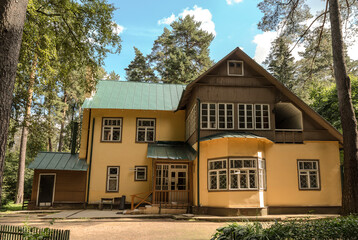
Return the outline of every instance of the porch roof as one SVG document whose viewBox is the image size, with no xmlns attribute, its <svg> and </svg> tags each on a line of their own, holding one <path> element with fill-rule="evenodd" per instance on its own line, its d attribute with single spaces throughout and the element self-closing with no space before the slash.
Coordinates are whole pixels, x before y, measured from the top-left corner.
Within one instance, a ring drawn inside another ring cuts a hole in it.
<svg viewBox="0 0 358 240">
<path fill-rule="evenodd" d="M 181 160 L 194 160 L 196 156 L 196 152 L 189 144 L 182 142 L 164 142 L 158 141 L 160 142 L 152 143 L 148 144 L 147 157 L 149 158 L 160 159 Z"/>
<path fill-rule="evenodd" d="M 231 132 L 223 132 L 214 134 L 200 138 L 201 141 L 205 141 L 217 139 L 224 138 L 247 138 L 260 139 L 267 140 L 271 142 L 270 140 L 264 137 L 259 136 L 251 133 L 234 131 L 229 131 Z"/>
<path fill-rule="evenodd" d="M 33 169 L 56 170 L 82 171 L 87 171 L 88 166 L 85 160 L 84 159 L 80 159 L 78 158 L 78 154 L 64 153 L 60 152 L 40 152 L 36 157 L 33 162 L 29 164 L 28 168 Z"/>
</svg>

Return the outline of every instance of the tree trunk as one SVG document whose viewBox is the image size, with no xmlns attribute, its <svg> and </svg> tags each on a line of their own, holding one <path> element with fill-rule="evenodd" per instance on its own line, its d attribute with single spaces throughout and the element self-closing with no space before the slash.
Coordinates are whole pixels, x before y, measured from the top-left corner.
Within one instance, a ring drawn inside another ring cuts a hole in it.
<svg viewBox="0 0 358 240">
<path fill-rule="evenodd" d="M 24 186 L 25 168 L 26 160 L 26 153 L 27 145 L 28 131 L 29 119 L 31 115 L 32 98 L 33 96 L 34 87 L 36 74 L 37 62 L 38 60 L 36 52 L 32 63 L 32 67 L 30 75 L 28 88 L 27 93 L 27 98 L 25 114 L 23 122 L 22 133 L 21 138 L 19 158 L 18 174 L 17 179 L 17 193 L 15 201 L 15 203 L 21 203 L 23 202 Z"/>
<path fill-rule="evenodd" d="M 332 43 L 332 48 L 334 68 L 334 72 L 336 81 L 339 104 L 343 134 L 344 154 L 344 178 L 342 200 L 342 206 L 343 214 L 358 213 L 358 154 L 357 125 L 351 97 L 351 86 L 350 79 L 347 73 L 345 61 L 341 24 L 341 18 L 339 9 L 338 0 L 329 0 Z"/>
<path fill-rule="evenodd" d="M 7 139 L 13 92 L 18 60 L 22 37 L 24 23 L 26 14 L 27 0 L 14 1 L 12 0 L 0 0 L 0 208 L 1 206 L 1 198 L 2 188 L 3 172 L 5 157 L 5 151 Z"/>
<path fill-rule="evenodd" d="M 68 93 L 64 92 L 64 97 L 63 101 L 65 105 L 63 111 L 61 123 L 60 129 L 60 133 L 58 147 L 58 152 L 61 152 L 63 147 L 63 141 L 64 135 L 63 137 L 64 132 L 64 128 L 65 122 L 67 111 L 67 94 Z"/>
</svg>

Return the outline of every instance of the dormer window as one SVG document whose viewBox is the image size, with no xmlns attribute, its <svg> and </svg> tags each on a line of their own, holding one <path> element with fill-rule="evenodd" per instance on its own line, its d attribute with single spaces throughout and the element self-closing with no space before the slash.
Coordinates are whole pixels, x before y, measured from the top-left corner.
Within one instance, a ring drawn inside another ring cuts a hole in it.
<svg viewBox="0 0 358 240">
<path fill-rule="evenodd" d="M 244 74 L 243 61 L 231 60 L 230 59 L 227 63 L 227 67 L 228 75 L 231 76 L 243 76 Z"/>
</svg>

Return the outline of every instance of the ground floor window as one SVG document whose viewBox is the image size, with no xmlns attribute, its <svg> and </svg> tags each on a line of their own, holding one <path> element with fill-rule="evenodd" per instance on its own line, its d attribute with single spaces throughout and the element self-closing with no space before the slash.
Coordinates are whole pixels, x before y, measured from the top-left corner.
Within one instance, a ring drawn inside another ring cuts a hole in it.
<svg viewBox="0 0 358 240">
<path fill-rule="evenodd" d="M 135 166 L 135 181 L 147 181 L 147 166 Z"/>
<path fill-rule="evenodd" d="M 256 163 L 257 159 L 230 159 L 230 189 L 236 190 L 241 189 L 257 189 L 257 172 Z"/>
<path fill-rule="evenodd" d="M 107 186 L 106 188 L 107 192 L 118 192 L 119 186 L 119 175 L 120 167 L 118 166 L 114 166 L 116 167 L 107 167 Z"/>
<path fill-rule="evenodd" d="M 319 177 L 319 164 L 318 160 L 298 160 L 298 173 L 299 189 L 306 190 L 316 190 L 320 188 Z"/>
<path fill-rule="evenodd" d="M 220 159 L 218 160 L 210 160 L 209 163 L 209 168 L 208 175 L 209 177 L 208 182 L 209 190 L 223 190 L 227 189 L 227 159 Z"/>
</svg>

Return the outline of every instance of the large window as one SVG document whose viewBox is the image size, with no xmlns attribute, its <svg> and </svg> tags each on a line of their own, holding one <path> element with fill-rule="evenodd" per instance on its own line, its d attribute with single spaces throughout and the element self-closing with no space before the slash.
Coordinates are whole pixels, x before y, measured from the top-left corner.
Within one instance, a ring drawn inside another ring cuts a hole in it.
<svg viewBox="0 0 358 240">
<path fill-rule="evenodd" d="M 117 167 L 107 167 L 107 186 L 106 188 L 107 192 L 118 192 L 119 180 L 119 172 L 120 168 L 119 166 Z"/>
<path fill-rule="evenodd" d="M 137 132 L 136 141 L 139 142 L 154 142 L 155 140 L 155 119 L 137 119 Z"/>
<path fill-rule="evenodd" d="M 230 189 L 234 190 L 243 189 L 257 189 L 257 174 L 256 159 L 230 159 Z"/>
<path fill-rule="evenodd" d="M 270 129 L 269 109 L 269 105 L 267 104 L 256 104 L 254 105 L 255 109 L 255 129 Z"/>
<path fill-rule="evenodd" d="M 227 189 L 227 159 L 222 159 L 218 160 L 211 160 L 208 162 L 209 166 L 208 177 L 209 175 L 208 182 L 208 186 L 209 190 L 223 190 Z"/>
<path fill-rule="evenodd" d="M 253 104 L 238 104 L 238 128 L 241 129 L 252 129 L 254 128 L 254 124 L 253 123 L 254 119 L 253 114 L 254 116 L 253 109 Z"/>
<path fill-rule="evenodd" d="M 298 171 L 299 189 L 306 190 L 316 190 L 320 189 L 319 176 L 319 165 L 318 160 L 298 160 Z"/>
<path fill-rule="evenodd" d="M 147 166 L 135 166 L 135 181 L 147 181 Z"/>
<path fill-rule="evenodd" d="M 231 76 L 243 76 L 244 74 L 244 70 L 243 65 L 244 67 L 243 61 L 232 60 L 228 60 L 230 61 L 227 61 L 227 67 L 228 75 Z"/>
<path fill-rule="evenodd" d="M 202 103 L 201 106 L 201 128 L 204 129 L 216 129 L 217 127 L 217 107 L 216 103 Z"/>
<path fill-rule="evenodd" d="M 234 104 L 226 103 L 219 103 L 218 106 L 218 129 L 232 129 L 234 128 L 233 117 L 233 108 Z"/>
<path fill-rule="evenodd" d="M 115 142 L 120 142 L 121 140 L 122 119 L 123 118 L 103 118 L 102 121 L 102 141 Z"/>
</svg>

